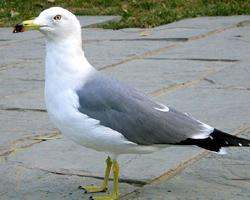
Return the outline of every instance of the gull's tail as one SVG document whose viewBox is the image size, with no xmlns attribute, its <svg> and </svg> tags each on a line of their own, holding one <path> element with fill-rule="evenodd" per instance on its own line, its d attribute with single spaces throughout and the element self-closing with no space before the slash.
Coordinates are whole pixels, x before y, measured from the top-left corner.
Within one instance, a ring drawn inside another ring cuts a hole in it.
<svg viewBox="0 0 250 200">
<path fill-rule="evenodd" d="M 183 145 L 195 145 L 208 150 L 224 154 L 223 147 L 238 146 L 246 146 L 250 147 L 250 140 L 246 139 L 231 135 L 227 133 L 221 131 L 217 129 L 213 129 L 215 130 L 210 134 L 208 138 L 202 139 L 193 139 L 189 138 L 186 140 L 181 142 L 180 144 Z"/>
</svg>

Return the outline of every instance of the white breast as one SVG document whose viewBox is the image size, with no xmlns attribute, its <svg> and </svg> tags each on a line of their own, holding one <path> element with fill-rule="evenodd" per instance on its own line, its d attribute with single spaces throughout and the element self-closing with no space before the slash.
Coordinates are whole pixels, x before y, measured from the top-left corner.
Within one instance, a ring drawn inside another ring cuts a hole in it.
<svg viewBox="0 0 250 200">
<path fill-rule="evenodd" d="M 95 73 L 94 69 L 85 58 L 81 48 L 72 50 L 62 45 L 54 45 L 50 42 L 47 46 L 45 78 L 45 100 L 48 113 L 52 121 L 63 134 L 81 145 L 101 151 L 110 152 L 115 154 L 126 153 L 132 153 L 143 152 L 147 153 L 152 151 L 152 147 L 147 147 L 139 148 L 140 146 L 127 140 L 122 134 L 107 127 L 100 125 L 99 121 L 91 118 L 88 116 L 78 111 L 79 105 L 79 100 L 76 92 L 78 88 L 83 87 L 86 79 L 91 73 Z M 65 59 L 66 56 L 69 59 Z"/>
<path fill-rule="evenodd" d="M 51 120 L 62 133 L 69 138 L 78 143 L 87 147 L 95 149 L 101 151 L 112 152 L 116 152 L 117 154 L 127 148 L 129 150 L 130 145 L 135 146 L 135 144 L 126 140 L 123 135 L 113 130 L 108 128 L 101 125 L 98 120 L 93 119 L 88 116 L 83 114 L 78 111 L 79 105 L 79 101 L 78 96 L 76 93 L 77 87 L 83 86 L 85 78 L 77 73 L 74 78 L 73 76 L 68 74 L 64 74 L 61 70 L 61 72 L 54 72 L 57 70 L 50 70 L 50 74 L 46 74 L 45 89 L 45 99 L 47 110 Z"/>
</svg>

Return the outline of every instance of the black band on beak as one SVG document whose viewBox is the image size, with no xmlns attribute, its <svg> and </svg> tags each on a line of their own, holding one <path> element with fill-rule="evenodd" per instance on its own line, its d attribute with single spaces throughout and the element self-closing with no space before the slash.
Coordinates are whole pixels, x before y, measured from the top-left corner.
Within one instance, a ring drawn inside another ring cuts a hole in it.
<svg viewBox="0 0 250 200">
<path fill-rule="evenodd" d="M 16 24 L 16 26 L 14 28 L 13 33 L 15 33 L 24 32 L 24 28 L 23 24 Z"/>
</svg>

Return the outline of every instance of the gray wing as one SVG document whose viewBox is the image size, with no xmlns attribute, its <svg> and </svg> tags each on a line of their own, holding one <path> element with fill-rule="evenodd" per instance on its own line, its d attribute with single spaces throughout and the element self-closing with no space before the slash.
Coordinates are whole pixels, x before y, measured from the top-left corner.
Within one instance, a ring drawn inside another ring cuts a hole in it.
<svg viewBox="0 0 250 200">
<path fill-rule="evenodd" d="M 123 83 L 104 76 L 98 73 L 89 78 L 82 88 L 77 91 L 79 98 L 79 111 L 87 115 L 92 118 L 99 120 L 101 125 L 108 127 L 119 132 L 130 141 L 143 145 L 156 144 L 174 144 L 190 138 L 196 137 L 196 135 L 205 134 L 207 135 L 212 131 L 204 128 L 204 124 L 187 115 L 172 108 L 170 108 L 168 112 L 163 112 L 154 108 L 161 108 L 161 105 L 153 101 L 143 94 L 128 86 L 123 84 Z"/>
</svg>

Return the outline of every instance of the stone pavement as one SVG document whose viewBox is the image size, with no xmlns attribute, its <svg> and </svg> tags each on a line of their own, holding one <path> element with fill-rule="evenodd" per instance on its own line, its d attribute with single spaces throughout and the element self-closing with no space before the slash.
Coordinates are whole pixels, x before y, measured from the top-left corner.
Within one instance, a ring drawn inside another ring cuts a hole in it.
<svg viewBox="0 0 250 200">
<path fill-rule="evenodd" d="M 86 56 L 91 63 L 104 73 L 125 81 L 131 85 L 146 93 L 156 100 L 186 112 L 190 113 L 198 119 L 223 130 L 250 138 L 250 16 L 233 16 L 231 17 L 204 17 L 184 20 L 174 23 L 150 29 L 138 29 L 106 30 L 94 28 L 83 28 L 83 44 Z M 12 28 L 0 28 L 0 136 L 0 199 L 88 199 L 90 195 L 79 189 L 78 186 L 94 183 L 100 183 L 104 172 L 106 155 L 77 145 L 63 137 L 49 121 L 43 101 L 44 71 L 44 42 L 41 34 L 37 32 L 28 32 L 20 34 L 11 34 Z M 123 199 L 214 199 L 250 199 L 250 148 L 228 148 L 228 154 L 223 156 L 209 153 L 201 149 L 190 147 L 171 147 L 149 155 L 124 155 L 120 156 L 121 174 L 120 186 Z M 117 20 L 117 17 L 81 17 L 82 26 L 87 26 L 109 20 Z M 112 181 L 110 185 L 112 190 Z"/>
</svg>

